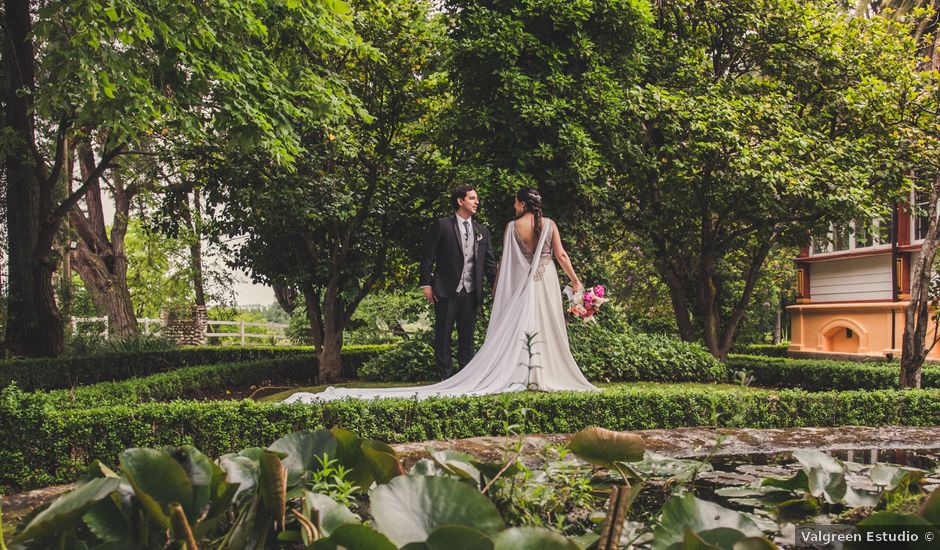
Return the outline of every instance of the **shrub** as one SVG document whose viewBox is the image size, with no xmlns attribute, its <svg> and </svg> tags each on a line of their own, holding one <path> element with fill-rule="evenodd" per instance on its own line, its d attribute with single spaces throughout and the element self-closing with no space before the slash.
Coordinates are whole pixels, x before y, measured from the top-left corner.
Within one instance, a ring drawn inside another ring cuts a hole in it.
<svg viewBox="0 0 940 550">
<path fill-rule="evenodd" d="M 884 362 L 876 363 L 862 363 L 851 361 L 836 361 L 812 359 L 796 359 L 741 355 L 731 355 L 725 363 L 730 371 L 744 371 L 752 376 L 754 385 L 785 388 L 798 387 L 810 391 L 845 390 L 865 389 L 869 390 L 886 389 L 894 389 L 899 387 L 899 368 L 897 363 Z M 940 388 L 940 366 L 926 365 L 922 372 L 922 388 Z"/>
<path fill-rule="evenodd" d="M 435 366 L 432 332 L 422 332 L 410 338 L 365 362 L 358 371 L 358 377 L 363 380 L 393 382 L 418 382 L 438 379 L 439 375 Z M 456 359 L 454 365 L 457 369 Z"/>
<path fill-rule="evenodd" d="M 726 380 L 728 376 L 725 367 L 699 345 L 687 343 L 666 335 L 625 332 L 616 332 L 601 325 L 584 324 L 577 322 L 569 326 L 569 339 L 573 356 L 587 378 L 595 382 L 632 381 L 688 381 L 709 382 Z M 434 366 L 433 334 L 427 333 L 407 341 L 376 357 L 364 365 L 359 374 L 362 380 L 413 382 L 438 379 L 438 375 Z"/>
<path fill-rule="evenodd" d="M 171 350 L 122 353 L 107 353 L 78 357 L 42 359 L 20 359 L 0 362 L 0 386 L 4 386 L 15 380 L 21 388 L 28 390 L 66 388 L 106 381 L 122 380 L 190 366 L 266 359 L 310 352 L 310 349 L 261 347 L 255 348 L 228 348 L 195 347 Z"/>
<path fill-rule="evenodd" d="M 265 360 L 312 353 L 312 348 L 290 347 L 193 347 L 162 351 L 111 353 L 72 358 L 30 359 L 0 361 L 0 388 L 15 380 L 20 388 L 27 390 L 67 388 L 108 381 L 118 381 L 192 366 Z M 354 346 L 343 350 L 349 356 L 344 376 L 354 377 L 360 363 L 377 350 L 384 350 L 389 346 Z"/>
<path fill-rule="evenodd" d="M 735 346 L 734 353 L 745 355 L 752 355 L 772 357 L 788 357 L 788 350 L 789 344 L 785 343 L 779 344 L 748 344 L 740 346 Z"/>
<path fill-rule="evenodd" d="M 929 426 L 940 424 L 940 390 L 900 390 L 809 393 L 801 390 L 766 390 L 744 391 L 734 388 L 625 388 L 596 393 L 575 392 L 527 393 L 496 396 L 426 399 L 341 400 L 322 404 L 270 404 L 247 401 L 148 403 L 61 411 L 13 386 L 0 393 L 0 493 L 70 481 L 94 457 L 111 464 L 126 447 L 192 444 L 214 455 L 265 444 L 284 433 L 320 427 L 342 427 L 366 437 L 394 442 L 431 440 L 505 434 L 505 422 L 514 412 L 526 407 L 529 413 L 518 429 L 529 433 L 570 433 L 594 425 L 616 430 L 629 430 L 717 425 L 734 427 L 775 428 L 801 426 L 890 425 Z"/>
</svg>

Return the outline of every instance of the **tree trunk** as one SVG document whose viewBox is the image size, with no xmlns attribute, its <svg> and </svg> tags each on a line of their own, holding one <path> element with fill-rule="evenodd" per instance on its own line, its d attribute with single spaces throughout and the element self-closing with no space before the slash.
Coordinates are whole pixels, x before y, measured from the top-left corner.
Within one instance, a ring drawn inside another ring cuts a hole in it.
<svg viewBox="0 0 940 550">
<path fill-rule="evenodd" d="M 185 203 L 181 213 L 184 220 L 192 232 L 192 240 L 190 244 L 190 261 L 192 280 L 195 297 L 195 305 L 206 306 L 201 243 L 202 231 L 202 218 L 201 197 L 197 188 L 193 192 L 193 205 L 192 209 Z"/>
<path fill-rule="evenodd" d="M 671 303 L 681 339 L 687 342 L 692 342 L 696 339 L 694 327 L 690 318 L 688 307 L 684 281 L 679 278 L 672 265 L 667 265 L 665 261 L 659 260 L 654 260 L 654 265 L 665 283 L 670 292 Z"/>
<path fill-rule="evenodd" d="M 64 346 L 63 322 L 56 305 L 52 277 L 58 262 L 52 246 L 54 232 L 43 226 L 52 213 L 51 190 L 44 179 L 42 160 L 39 156 L 32 113 L 32 101 L 35 84 L 35 65 L 28 0 L 5 0 L 3 17 L 6 34 L 3 46 L 3 61 L 7 79 L 5 121 L 13 139 L 5 159 L 7 199 L 9 294 L 6 345 L 12 356 L 55 356 L 62 353 Z"/>
<path fill-rule="evenodd" d="M 319 383 L 329 383 L 339 381 L 342 373 L 341 354 L 343 339 L 343 326 L 336 314 L 337 308 L 342 306 L 336 303 L 335 296 L 337 292 L 328 290 L 323 296 L 319 290 L 309 283 L 304 283 L 303 288 L 307 315 L 318 359 L 318 374 L 317 378 Z"/>
<path fill-rule="evenodd" d="M 133 337 L 140 333 L 130 295 L 126 283 L 126 260 L 119 262 L 112 259 L 108 262 L 102 256 L 91 251 L 85 242 L 80 241 L 78 248 L 72 253 L 72 265 L 80 275 L 99 313 L 108 316 L 110 334 L 119 337 Z M 109 268 L 108 263 L 113 264 Z"/>
<path fill-rule="evenodd" d="M 928 308 L 931 300 L 929 291 L 935 257 L 937 252 L 938 223 L 937 214 L 937 202 L 940 198 L 940 175 L 932 183 L 928 209 L 928 228 L 911 283 L 911 294 L 910 303 L 905 311 L 905 323 L 902 339 L 902 348 L 900 366 L 899 384 L 901 388 L 919 388 L 921 384 L 921 372 L 926 356 L 935 343 L 938 335 L 934 334 L 934 341 L 927 345 L 926 334 L 931 321 Z"/>
<path fill-rule="evenodd" d="M 780 301 L 777 301 L 776 308 L 775 317 L 775 321 L 773 337 L 773 344 L 777 345 L 781 343 L 782 321 L 782 305 Z"/>
<path fill-rule="evenodd" d="M 126 191 L 117 172 L 113 176 L 113 189 L 115 212 L 110 234 L 106 230 L 99 182 L 93 176 L 97 162 L 88 143 L 78 149 L 81 172 L 84 179 L 94 178 L 85 195 L 87 216 L 76 206 L 70 212 L 70 220 L 78 235 L 78 246 L 73 255 L 73 266 L 82 278 L 99 312 L 108 315 L 110 334 L 121 338 L 138 336 L 139 330 L 127 283 L 127 259 L 124 245 L 129 219 L 130 203 L 133 193 Z"/>
</svg>

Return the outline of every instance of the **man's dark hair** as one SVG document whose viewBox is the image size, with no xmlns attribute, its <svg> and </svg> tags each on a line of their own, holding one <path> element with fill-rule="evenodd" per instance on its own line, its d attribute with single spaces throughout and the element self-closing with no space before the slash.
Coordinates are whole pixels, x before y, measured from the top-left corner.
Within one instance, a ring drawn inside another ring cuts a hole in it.
<svg viewBox="0 0 940 550">
<path fill-rule="evenodd" d="M 471 185 L 463 184 L 457 186 L 453 191 L 451 197 L 451 202 L 452 206 L 455 211 L 459 208 L 458 200 L 466 197 L 467 193 L 471 191 L 475 191 L 475 188 Z"/>
</svg>

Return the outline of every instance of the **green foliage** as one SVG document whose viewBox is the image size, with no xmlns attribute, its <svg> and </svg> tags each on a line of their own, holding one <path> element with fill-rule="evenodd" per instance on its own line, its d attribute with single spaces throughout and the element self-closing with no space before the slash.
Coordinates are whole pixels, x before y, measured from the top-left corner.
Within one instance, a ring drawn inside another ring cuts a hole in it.
<svg viewBox="0 0 940 550">
<path fill-rule="evenodd" d="M 393 399 L 369 401 L 349 400 L 307 405 L 265 404 L 247 401 L 147 403 L 79 409 L 56 410 L 41 396 L 30 394 L 11 386 L 0 392 L 0 437 L 4 442 L 0 454 L 0 491 L 6 492 L 67 482 L 93 457 L 116 456 L 126 447 L 192 444 L 215 456 L 259 444 L 301 427 L 338 426 L 370 438 L 396 442 L 473 437 L 505 434 L 504 399 L 510 408 L 525 407 L 529 412 L 527 422 L 519 428 L 528 433 L 570 433 L 599 424 L 613 431 L 710 425 L 759 428 L 776 428 L 793 426 L 890 425 L 932 426 L 940 423 L 940 390 L 809 392 L 794 390 L 740 392 L 732 389 L 645 387 L 610 390 L 601 393 L 533 392 L 502 396 L 421 400 Z"/>
<path fill-rule="evenodd" d="M 303 150 L 293 169 L 284 166 L 267 151 L 251 147 L 232 157 L 208 155 L 201 159 L 201 179 L 206 185 L 207 210 L 222 205 L 211 227 L 215 236 L 225 238 L 241 237 L 233 262 L 250 272 L 256 282 L 281 282 L 298 287 L 302 296 L 317 302 L 315 330 L 311 334 L 314 344 L 337 345 L 360 303 L 374 288 L 380 288 L 396 260 L 405 255 L 415 256 L 433 209 L 428 206 L 444 192 L 447 161 L 436 144 L 435 125 L 440 110 L 448 100 L 446 75 L 439 69 L 445 28 L 443 18 L 428 0 L 410 0 L 390 3 L 374 1 L 356 2 L 349 13 L 355 31 L 379 51 L 375 57 L 352 58 L 341 49 L 324 56 L 300 56 L 295 60 L 301 69 L 319 72 L 325 66 L 361 101 L 361 109 L 326 125 L 319 116 L 296 117 L 290 131 L 303 136 Z M 322 367 L 321 377 L 338 378 L 337 364 Z M 310 95 L 302 105 L 313 110 L 323 99 Z"/>
<path fill-rule="evenodd" d="M 196 347 L 153 351 L 110 352 L 97 355 L 51 359 L 23 359 L 0 361 L 0 386 L 4 386 L 15 380 L 20 387 L 27 390 L 67 388 L 105 381 L 124 380 L 189 366 L 267 359 L 307 353 L 313 350 L 298 348 L 267 348 L 263 347 L 239 348 Z"/>
<path fill-rule="evenodd" d="M 788 343 L 783 343 L 779 344 L 752 344 L 736 345 L 733 349 L 734 353 L 745 355 L 751 355 L 771 357 L 779 357 L 783 358 L 788 357 Z"/>
<path fill-rule="evenodd" d="M 188 244 L 180 239 L 175 239 L 154 231 L 149 231 L 138 218 L 131 218 L 128 222 L 127 233 L 125 237 L 126 254 L 128 259 L 127 284 L 137 317 L 158 318 L 163 307 L 167 305 L 184 305 L 193 303 L 194 294 Z"/>
<path fill-rule="evenodd" d="M 569 340 L 575 360 L 588 379 L 597 382 L 632 381 L 691 381 L 706 382 L 723 381 L 728 378 L 726 369 L 699 345 L 686 343 L 670 336 L 629 332 L 616 332 L 604 326 L 574 322 L 569 327 Z M 411 338 L 366 363 L 358 373 L 362 380 L 410 382 L 432 380 L 438 377 L 433 361 L 433 337 L 431 333 L 424 333 Z"/>
<path fill-rule="evenodd" d="M 304 490 L 309 477 L 324 474 L 324 467 L 335 463 L 347 469 L 354 465 L 354 456 L 362 446 L 376 443 L 352 437 L 346 447 L 338 446 L 339 435 L 327 430 L 296 432 L 279 439 L 266 448 L 251 448 L 223 456 L 214 462 L 190 445 L 167 447 L 162 449 L 130 448 L 120 453 L 121 475 L 95 460 L 75 487 L 24 523 L 12 542 L 34 548 L 65 543 L 99 543 L 117 547 L 164 547 L 173 542 L 224 548 L 267 548 L 277 545 L 277 533 L 286 529 L 288 494 L 302 497 L 304 514 L 296 510 L 291 518 L 298 540 L 304 526 L 315 539 L 327 534 L 340 524 L 360 521 L 343 505 L 329 500 L 329 505 L 319 504 L 324 496 Z M 138 521 L 161 528 L 136 529 Z M 335 460 L 313 460 L 333 455 Z M 310 501 L 319 505 L 312 509 Z"/>
<path fill-rule="evenodd" d="M 864 363 L 849 361 L 832 361 L 813 359 L 794 359 L 771 357 L 739 355 L 732 355 L 725 363 L 730 372 L 743 371 L 753 377 L 753 383 L 759 386 L 782 387 L 797 387 L 810 391 L 845 390 L 873 390 L 898 388 L 899 374 L 897 363 L 878 362 Z M 922 378 L 922 388 L 940 388 L 940 366 L 928 366 L 923 369 Z"/>
<path fill-rule="evenodd" d="M 416 382 L 432 380 L 439 378 L 434 362 L 433 332 L 422 332 L 395 346 L 364 364 L 358 373 L 360 379 L 369 381 L 398 382 Z M 455 360 L 454 365 L 458 368 Z"/>
</svg>

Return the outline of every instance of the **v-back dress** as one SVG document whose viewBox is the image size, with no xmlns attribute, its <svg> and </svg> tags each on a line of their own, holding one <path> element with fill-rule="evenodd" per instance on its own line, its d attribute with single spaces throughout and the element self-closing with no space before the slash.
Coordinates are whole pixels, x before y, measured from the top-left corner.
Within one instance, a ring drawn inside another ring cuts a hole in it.
<svg viewBox="0 0 940 550">
<path fill-rule="evenodd" d="M 582 374 L 570 351 L 557 272 L 550 245 L 555 224 L 545 217 L 541 234 L 534 250 L 530 249 L 520 236 L 513 221 L 507 224 L 503 241 L 504 245 L 493 308 L 484 343 L 470 362 L 452 377 L 436 384 L 398 388 L 352 389 L 331 387 L 320 393 L 294 393 L 285 402 L 309 402 L 333 400 L 349 397 L 355 398 L 464 396 L 492 394 L 530 389 L 549 391 L 577 390 L 598 391 Z M 531 358 L 526 346 L 527 334 L 534 335 Z"/>
</svg>

